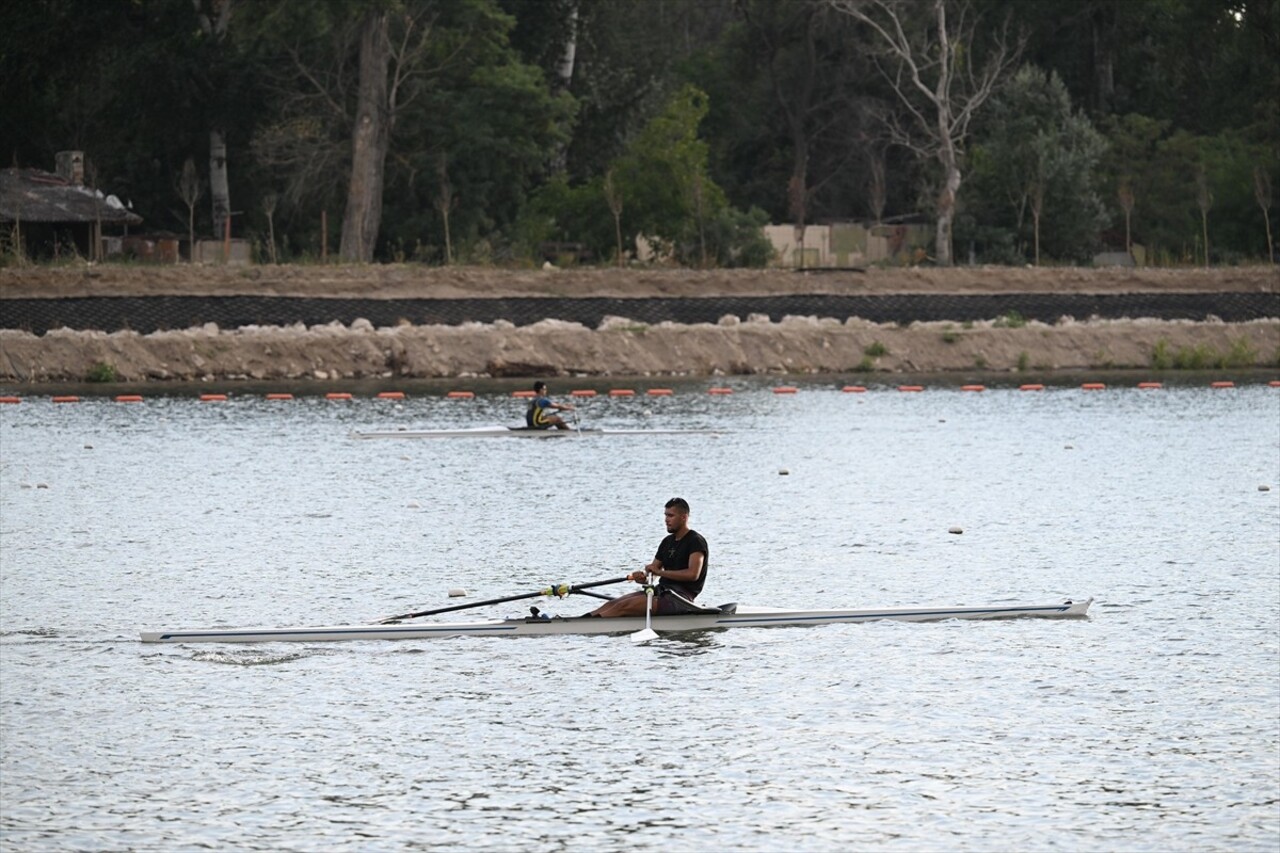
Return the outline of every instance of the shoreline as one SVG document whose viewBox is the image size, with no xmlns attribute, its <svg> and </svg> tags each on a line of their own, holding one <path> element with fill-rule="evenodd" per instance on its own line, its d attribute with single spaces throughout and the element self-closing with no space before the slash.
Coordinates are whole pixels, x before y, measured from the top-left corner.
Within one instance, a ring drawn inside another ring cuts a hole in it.
<svg viewBox="0 0 1280 853">
<path fill-rule="evenodd" d="M 596 329 L 552 319 L 520 328 L 504 321 L 446 326 L 373 327 L 368 321 L 307 327 L 244 327 L 231 331 L 213 326 L 149 333 L 54 330 L 42 335 L 0 329 L 0 383 L 80 383 L 92 374 L 106 381 L 301 381 L 545 377 L 698 377 L 989 372 L 1050 374 L 1070 370 L 1193 368 L 1280 368 L 1280 318 L 1235 323 L 1143 320 L 1063 320 L 1051 325 L 1033 321 L 1013 328 L 1001 321 L 894 324 L 793 316 L 776 323 L 758 318 L 742 322 L 729 316 L 717 324 L 639 324 L 613 317 Z"/>
</svg>

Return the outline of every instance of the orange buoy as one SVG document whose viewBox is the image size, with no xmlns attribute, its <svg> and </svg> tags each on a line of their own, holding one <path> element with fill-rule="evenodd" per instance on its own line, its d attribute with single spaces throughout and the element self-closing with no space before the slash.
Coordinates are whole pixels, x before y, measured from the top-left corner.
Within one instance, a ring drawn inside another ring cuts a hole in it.
<svg viewBox="0 0 1280 853">
<path fill-rule="evenodd" d="M 291 393 L 269 393 L 265 395 L 265 399 L 269 400 L 282 401 L 295 399 Z"/>
<path fill-rule="evenodd" d="M 985 391 L 985 386 L 980 384 L 975 384 L 971 385 L 962 385 L 960 390 L 968 392 L 980 392 Z"/>
<path fill-rule="evenodd" d="M 1280 380 L 1272 380 L 1267 384 L 1271 387 L 1280 387 Z"/>
<path fill-rule="evenodd" d="M 377 399 L 385 399 L 400 400 L 405 398 L 404 392 L 398 391 L 384 391 L 377 394 Z"/>
<path fill-rule="evenodd" d="M 1039 383 L 1030 383 L 1026 384 L 1019 385 L 1019 390 L 1024 391 L 1043 391 L 1045 386 Z"/>
<path fill-rule="evenodd" d="M 325 395 L 326 400 L 333 400 L 337 401 L 342 400 L 352 400 L 352 394 L 348 392 L 330 392 Z"/>
<path fill-rule="evenodd" d="M 612 389 L 608 392 L 610 397 L 631 397 L 635 395 L 634 389 Z"/>
<path fill-rule="evenodd" d="M 17 404 L 21 402 L 21 398 L 14 396 L 0 396 L 0 404 Z"/>
<path fill-rule="evenodd" d="M 137 402 L 143 402 L 143 397 L 140 395 L 118 395 L 114 398 L 116 402 L 128 403 Z"/>
<path fill-rule="evenodd" d="M 576 389 L 571 391 L 570 395 L 571 397 L 586 398 L 591 398 L 597 396 L 597 391 L 593 389 Z"/>
<path fill-rule="evenodd" d="M 902 385 L 897 388 L 901 392 L 918 393 L 924 390 L 923 386 L 917 385 Z"/>
<path fill-rule="evenodd" d="M 726 387 L 713 387 L 708 389 L 708 394 L 720 396 L 729 395 L 733 393 L 733 389 Z"/>
<path fill-rule="evenodd" d="M 474 392 L 470 391 L 450 391 L 446 394 L 446 398 L 451 399 L 473 399 L 475 396 Z"/>
<path fill-rule="evenodd" d="M 673 390 L 668 388 L 650 388 L 647 392 L 648 396 L 673 396 Z"/>
<path fill-rule="evenodd" d="M 1234 388 L 1234 382 L 1230 381 L 1215 381 L 1211 383 L 1211 388 Z"/>
<path fill-rule="evenodd" d="M 793 386 L 780 386 L 772 388 L 773 394 L 797 394 L 797 388 Z"/>
<path fill-rule="evenodd" d="M 199 398 L 201 402 L 223 402 L 227 401 L 227 395 L 223 394 L 201 394 Z"/>
<path fill-rule="evenodd" d="M 55 396 L 51 398 L 53 403 L 76 403 L 80 401 L 79 396 L 67 395 Z"/>
<path fill-rule="evenodd" d="M 867 389 L 863 386 L 853 385 L 847 385 L 842 388 L 842 392 L 847 393 L 865 393 Z"/>
<path fill-rule="evenodd" d="M 534 391 L 530 390 L 516 390 L 512 392 L 511 396 L 517 398 L 534 398 L 536 395 Z"/>
<path fill-rule="evenodd" d="M 1145 381 L 1137 383 L 1137 388 L 1142 389 L 1161 389 L 1163 386 L 1161 382 L 1151 381 Z"/>
<path fill-rule="evenodd" d="M 1084 390 L 1105 390 L 1106 387 L 1104 383 L 1090 382 L 1088 383 L 1083 383 L 1080 387 Z"/>
</svg>

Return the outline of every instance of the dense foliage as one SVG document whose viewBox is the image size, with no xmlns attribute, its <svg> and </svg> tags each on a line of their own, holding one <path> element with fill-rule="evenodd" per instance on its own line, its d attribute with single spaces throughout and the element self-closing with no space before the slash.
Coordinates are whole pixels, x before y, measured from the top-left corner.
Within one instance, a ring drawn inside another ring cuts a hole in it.
<svg viewBox="0 0 1280 853">
<path fill-rule="evenodd" d="M 148 229 L 187 235 L 189 211 L 180 185 L 188 159 L 206 184 L 194 213 L 197 233 L 210 233 L 210 133 L 225 134 L 233 232 L 254 239 L 261 257 L 308 258 L 338 247 L 344 211 L 370 182 L 353 178 L 353 146 L 369 108 L 370 55 L 386 91 L 373 109 L 386 134 L 373 162 L 380 221 L 372 257 L 383 260 L 539 263 L 548 244 L 603 264 L 634 253 L 637 239 L 689 266 L 761 265 L 770 257 L 762 223 L 934 219 L 942 180 L 938 166 L 900 133 L 912 121 L 876 33 L 846 12 L 871 0 L 30 0 L 10 7 L 0 32 L 0 152 L 7 165 L 50 169 L 58 150 L 85 150 L 91 183 L 132 202 Z M 1004 32 L 1020 37 L 1017 70 L 1003 76 L 960 140 L 962 182 L 955 200 L 954 255 L 958 261 L 1087 262 L 1098 250 L 1139 246 L 1151 263 L 1232 263 L 1267 257 L 1272 186 L 1280 182 L 1280 0 L 945 0 L 951 19 L 974 24 L 957 52 L 962 70 L 979 68 Z M 876 9 L 900 10 L 906 37 L 927 46 L 930 33 L 925 3 L 882 0 Z M 198 19 L 230 9 L 225 35 L 214 38 Z M 383 54 L 369 53 L 371 22 L 387 33 Z"/>
</svg>

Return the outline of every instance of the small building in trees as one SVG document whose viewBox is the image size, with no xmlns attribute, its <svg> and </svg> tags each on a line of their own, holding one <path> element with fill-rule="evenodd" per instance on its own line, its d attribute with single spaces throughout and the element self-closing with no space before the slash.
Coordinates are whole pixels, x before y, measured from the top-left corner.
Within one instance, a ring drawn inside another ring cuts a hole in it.
<svg viewBox="0 0 1280 853">
<path fill-rule="evenodd" d="M 128 227 L 140 224 L 143 218 L 134 213 L 115 196 L 84 185 L 84 152 L 64 150 L 56 155 L 56 174 L 30 168 L 8 168 L 0 170 L 0 243 L 26 257 L 51 258 L 74 256 L 96 259 L 103 255 L 103 238 L 107 232 L 127 233 Z"/>
</svg>

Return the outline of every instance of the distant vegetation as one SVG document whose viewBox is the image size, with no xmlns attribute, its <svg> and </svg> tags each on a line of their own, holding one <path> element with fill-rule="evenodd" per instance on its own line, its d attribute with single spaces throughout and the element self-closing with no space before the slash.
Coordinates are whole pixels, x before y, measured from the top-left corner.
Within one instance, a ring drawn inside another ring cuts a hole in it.
<svg viewBox="0 0 1280 853">
<path fill-rule="evenodd" d="M 761 224 L 844 221 L 936 223 L 937 240 L 926 262 L 1079 263 L 1101 250 L 1132 251 L 1154 264 L 1233 264 L 1271 256 L 1272 188 L 1280 181 L 1280 14 L 1274 0 L 1083 0 L 1069 4 L 1020 0 L 887 0 L 875 5 L 803 0 L 343 0 L 134 0 L 10 3 L 0 30 L 2 164 L 51 170 L 58 149 L 84 149 L 89 183 L 134 205 L 146 230 L 219 237 L 229 216 L 233 235 L 251 239 L 261 260 L 333 259 L 495 264 L 624 263 L 638 256 L 641 236 L 656 256 L 693 267 L 763 266 L 773 253 Z M 936 86 L 931 58 L 943 39 L 964 62 L 947 86 Z M 894 17 L 916 52 L 894 60 L 872 22 L 892 29 Z M 903 86 L 898 61 L 916 64 L 925 86 Z"/>
</svg>

